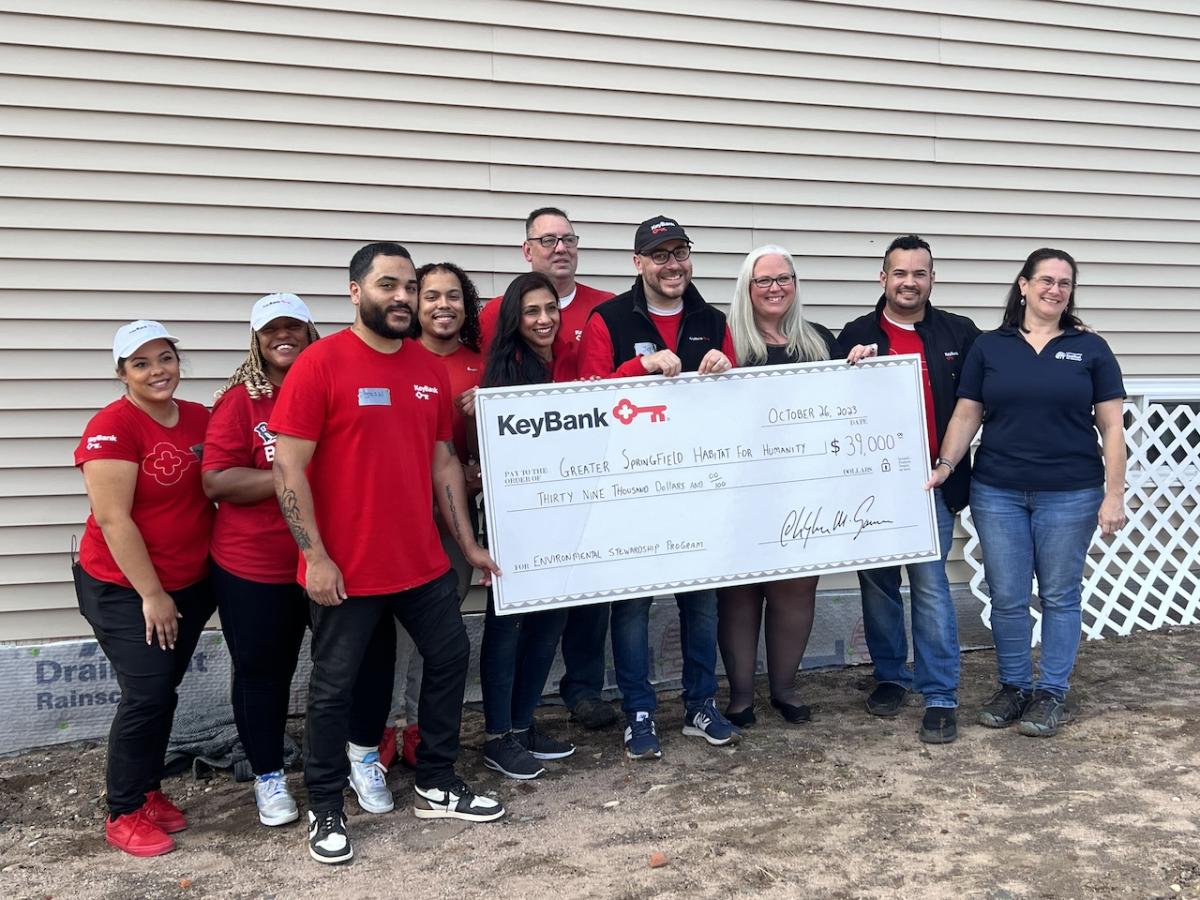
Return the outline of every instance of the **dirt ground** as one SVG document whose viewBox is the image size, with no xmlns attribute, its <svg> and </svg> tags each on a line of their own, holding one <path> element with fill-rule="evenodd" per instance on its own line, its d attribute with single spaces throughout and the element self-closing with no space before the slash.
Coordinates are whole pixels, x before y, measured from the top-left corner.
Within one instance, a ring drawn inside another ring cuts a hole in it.
<svg viewBox="0 0 1200 900">
<path fill-rule="evenodd" d="M 491 825 L 421 821 L 410 815 L 411 773 L 398 766 L 389 773 L 398 809 L 388 816 L 368 816 L 346 801 L 356 858 L 346 866 L 324 867 L 309 860 L 300 825 L 267 830 L 256 822 L 250 787 L 222 776 L 200 784 L 180 775 L 164 785 L 193 822 L 171 855 L 139 861 L 108 848 L 102 839 L 104 747 L 75 745 L 0 760 L 0 896 L 25 898 L 440 897 L 616 898 L 673 897 L 987 898 L 1200 897 L 1200 725 L 1195 714 L 1200 673 L 1200 627 L 1174 629 L 1084 645 L 1072 694 L 1082 705 L 1080 718 L 1049 741 L 973 725 L 973 712 L 993 689 L 994 657 L 989 651 L 964 655 L 960 739 L 952 745 L 928 747 L 918 742 L 919 705 L 890 721 L 869 716 L 862 705 L 872 681 L 865 667 L 803 674 L 803 694 L 815 705 L 812 725 L 788 726 L 766 706 L 765 684 L 759 685 L 758 721 L 737 749 L 718 749 L 681 735 L 678 698 L 661 694 L 658 720 L 665 758 L 632 764 L 624 758 L 618 731 L 587 732 L 568 724 L 562 708 L 547 708 L 540 719 L 549 731 L 569 734 L 580 750 L 535 782 L 517 784 L 482 768 L 480 714 L 466 713 L 461 773 L 478 789 L 499 795 L 511 810 L 507 819 Z M 666 866 L 649 866 L 654 853 L 666 854 Z"/>
</svg>

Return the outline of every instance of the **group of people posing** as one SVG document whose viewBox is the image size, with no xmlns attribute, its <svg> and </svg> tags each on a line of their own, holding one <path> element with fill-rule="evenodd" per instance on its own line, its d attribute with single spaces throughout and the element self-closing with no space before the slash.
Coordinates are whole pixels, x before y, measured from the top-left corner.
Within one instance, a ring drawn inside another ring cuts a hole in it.
<svg viewBox="0 0 1200 900">
<path fill-rule="evenodd" d="M 306 627 L 313 633 L 303 756 L 309 852 L 320 863 L 339 863 L 353 857 L 343 806 L 347 784 L 369 814 L 394 809 L 385 769 L 398 754 L 415 769 L 413 811 L 420 817 L 491 821 L 506 813 L 498 799 L 474 792 L 455 772 L 470 647 L 459 607 L 476 569 L 486 583 L 504 576 L 478 538 L 480 477 L 472 419 L 475 388 L 688 372 L 719 374 L 735 368 L 913 353 L 920 354 L 942 560 L 907 566 L 914 665 L 910 667 L 899 566 L 859 572 L 865 632 L 878 683 L 865 704 L 875 716 L 898 716 L 912 691 L 924 699 L 920 740 L 944 744 L 956 739 L 960 643 L 945 563 L 956 513 L 970 503 L 981 544 L 998 662 L 998 690 L 977 714 L 982 725 L 1049 737 L 1073 714 L 1067 691 L 1081 631 L 1080 589 L 1086 553 L 1097 526 L 1107 536 L 1124 524 L 1123 384 L 1108 344 L 1076 317 L 1077 263 L 1061 249 L 1032 252 L 1009 289 L 999 328 L 983 334 L 970 319 L 933 306 L 934 264 L 929 244 L 913 234 L 893 240 L 883 259 L 879 302 L 835 334 L 804 317 L 792 256 L 778 245 L 756 248 L 743 262 L 726 317 L 692 285 L 692 241 L 678 221 L 659 215 L 637 226 L 633 244 L 634 285 L 618 297 L 576 282 L 579 237 L 565 211 L 541 207 L 527 217 L 522 249 L 531 269 L 485 306 L 467 274 L 451 262 L 416 265 L 399 243 L 367 244 L 349 262 L 353 325 L 320 340 L 307 305 L 295 294 L 269 294 L 252 305 L 249 352 L 211 409 L 174 397 L 181 376 L 178 340 L 158 321 L 138 320 L 117 330 L 112 353 L 125 393 L 91 419 L 75 453 L 92 504 L 74 573 L 80 607 L 117 675 L 122 693 L 108 741 L 106 840 L 138 857 L 168 853 L 187 818 L 161 791 L 163 760 L 182 677 L 205 623 L 217 608 L 233 664 L 232 704 L 239 735 L 255 775 L 254 794 L 261 823 L 276 827 L 300 817 L 282 767 L 290 684 Z M 489 598 L 479 659 L 487 766 L 512 778 L 531 779 L 576 750 L 568 740 L 541 730 L 533 719 L 560 644 L 566 668 L 558 690 L 574 721 L 587 728 L 610 728 L 620 716 L 602 694 L 609 635 L 630 760 L 661 758 L 648 636 L 650 598 L 497 617 Z M 756 720 L 754 679 L 764 618 L 770 705 L 790 724 L 812 718 L 794 683 L 814 620 L 816 576 L 677 594 L 682 656 L 683 734 L 719 746 L 735 743 Z M 1037 678 L 1031 654 L 1030 588 L 1036 575 L 1043 619 Z M 730 683 L 727 703 L 718 707 L 717 650 Z M 984 432 L 973 463 L 967 451 L 982 423 Z"/>
</svg>

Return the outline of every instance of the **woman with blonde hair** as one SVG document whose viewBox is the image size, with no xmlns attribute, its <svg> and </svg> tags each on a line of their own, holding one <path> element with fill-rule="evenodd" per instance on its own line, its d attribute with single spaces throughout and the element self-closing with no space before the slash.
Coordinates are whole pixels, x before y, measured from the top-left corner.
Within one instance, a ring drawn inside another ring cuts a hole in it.
<svg viewBox="0 0 1200 900">
<path fill-rule="evenodd" d="M 755 722 L 753 681 L 756 669 L 758 640 L 765 605 L 767 664 L 771 703 L 790 724 L 810 721 L 810 709 L 799 701 L 794 681 L 806 648 L 813 623 L 817 577 L 812 576 L 718 589 L 718 640 L 731 693 L 726 716 L 736 726 L 747 726 Z M 766 245 L 751 252 L 742 263 L 729 313 L 729 325 L 739 365 L 747 367 L 807 362 L 840 358 L 836 339 L 826 328 L 805 320 L 797 289 L 794 262 L 789 252 L 780 246 Z"/>
</svg>

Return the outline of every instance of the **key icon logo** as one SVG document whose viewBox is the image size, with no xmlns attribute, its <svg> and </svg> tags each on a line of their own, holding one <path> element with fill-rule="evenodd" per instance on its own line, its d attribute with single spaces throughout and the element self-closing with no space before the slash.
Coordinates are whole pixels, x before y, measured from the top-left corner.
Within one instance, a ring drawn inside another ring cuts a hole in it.
<svg viewBox="0 0 1200 900">
<path fill-rule="evenodd" d="M 639 406 L 633 403 L 626 398 L 622 398 L 612 411 L 615 418 L 623 424 L 628 425 L 632 423 L 634 419 L 643 414 L 649 415 L 651 422 L 662 422 L 666 420 L 667 405 Z"/>
</svg>

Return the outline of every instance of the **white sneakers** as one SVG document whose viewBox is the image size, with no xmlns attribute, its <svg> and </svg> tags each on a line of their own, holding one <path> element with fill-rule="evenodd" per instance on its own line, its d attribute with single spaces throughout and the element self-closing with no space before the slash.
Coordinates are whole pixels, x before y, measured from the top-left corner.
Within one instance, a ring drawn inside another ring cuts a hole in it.
<svg viewBox="0 0 1200 900">
<path fill-rule="evenodd" d="M 254 785 L 255 799 L 261 823 L 267 826 L 277 826 L 294 822 L 299 816 L 297 806 L 287 786 L 286 778 L 282 769 L 256 777 Z"/>
</svg>

